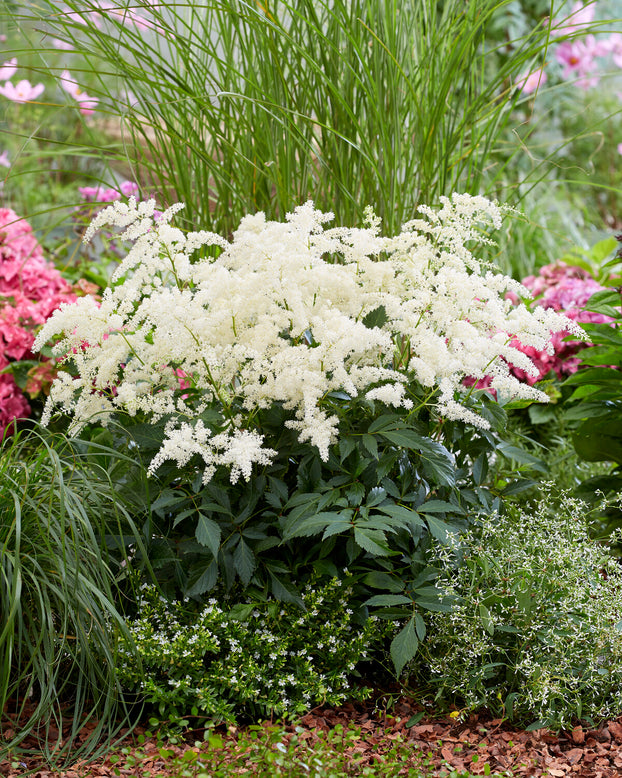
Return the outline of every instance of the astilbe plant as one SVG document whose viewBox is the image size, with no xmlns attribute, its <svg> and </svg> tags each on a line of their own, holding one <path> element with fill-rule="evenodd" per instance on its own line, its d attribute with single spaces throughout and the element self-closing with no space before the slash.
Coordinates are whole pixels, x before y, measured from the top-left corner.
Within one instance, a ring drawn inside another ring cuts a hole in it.
<svg viewBox="0 0 622 778">
<path fill-rule="evenodd" d="M 203 483 L 208 483 L 219 466 L 226 467 L 234 484 L 240 476 L 249 479 L 253 464 L 266 465 L 275 457 L 255 423 L 258 412 L 279 403 L 291 415 L 284 424 L 298 433 L 298 441 L 316 447 L 324 462 L 338 437 L 340 416 L 329 409 L 331 392 L 344 392 L 350 398 L 361 396 L 387 407 L 412 409 L 408 388 L 413 383 L 433 393 L 438 388 L 437 411 L 446 419 L 460 419 L 486 429 L 489 423 L 456 400 L 465 376 L 492 375 L 492 387 L 509 397 L 545 399 L 543 394 L 511 374 L 509 363 L 535 376 L 538 371 L 511 338 L 538 349 L 548 349 L 551 332 L 571 331 L 582 337 L 578 328 L 568 319 L 540 306 L 531 311 L 504 298 L 508 289 L 524 296 L 528 292 L 513 280 L 482 266 L 466 244 L 482 238 L 477 224 L 488 221 L 499 227 L 502 209 L 483 198 L 454 194 L 438 212 L 422 207 L 425 218 L 409 222 L 397 236 L 382 238 L 372 214 L 367 228 L 324 228 L 334 216 L 316 211 L 310 202 L 297 208 L 283 223 L 267 222 L 262 213 L 244 218 L 231 243 L 211 232 L 184 233 L 170 225 L 175 206 L 154 222 L 155 201 L 116 203 L 95 217 L 87 236 L 108 222 L 124 228 L 121 238 L 135 242 L 99 303 L 87 296 L 54 313 L 37 336 L 36 349 L 60 335 L 54 353 L 75 367 L 75 374 L 63 371 L 53 384 L 44 415 L 47 422 L 56 406 L 74 415 L 74 432 L 93 419 L 105 425 L 116 412 L 143 413 L 152 423 L 166 417 L 165 438 L 150 467 L 153 473 L 168 459 L 184 467 L 195 455 L 203 461 Z"/>
<path fill-rule="evenodd" d="M 32 350 L 36 330 L 62 302 L 74 302 L 77 296 L 52 263 L 47 261 L 30 225 L 11 209 L 1 208 L 0 213 L 0 439 L 8 432 L 12 431 L 16 420 L 29 417 L 31 410 L 29 403 L 11 371 L 11 366 L 18 362 L 35 361 Z M 25 387 L 26 392 L 35 397 L 44 386 L 50 384 L 54 374 L 53 365 L 42 357 L 40 363 L 32 365 Z"/>
<path fill-rule="evenodd" d="M 419 610 L 442 607 L 434 583 L 439 572 L 426 566 L 424 550 L 496 508 L 498 494 L 486 484 L 489 457 L 500 441 L 495 429 L 504 425 L 504 409 L 463 385 L 463 377 L 491 375 L 494 387 L 507 398 L 546 399 L 540 391 L 510 374 L 510 362 L 535 375 L 530 359 L 512 345 L 512 337 L 543 350 L 554 331 L 580 332 L 573 322 L 554 311 L 512 304 L 505 292 L 528 295 L 526 288 L 481 263 L 470 247 L 487 241 L 483 227 L 501 223 L 502 209 L 482 197 L 454 194 L 391 237 L 383 237 L 371 211 L 365 228 L 326 227 L 333 216 L 316 210 L 310 202 L 297 208 L 283 223 L 267 221 L 262 213 L 246 217 L 230 241 L 210 232 L 185 233 L 169 225 L 177 206 L 154 219 L 155 202 L 117 202 L 96 216 L 88 235 L 109 222 L 123 229 L 120 239 L 135 241 L 99 302 L 87 296 L 57 311 L 38 333 L 37 346 L 57 338 L 54 351 L 67 365 L 52 387 L 43 418 L 46 423 L 57 408 L 74 415 L 73 431 L 121 417 L 127 434 L 116 441 L 151 466 L 155 495 L 133 495 L 137 511 L 145 511 L 150 560 L 166 593 L 201 598 L 219 582 L 230 592 L 238 580 L 257 594 L 303 605 L 298 588 L 313 575 L 341 577 L 347 567 L 358 581 L 351 604 L 361 620 L 370 608 L 380 608 L 379 614 L 406 623 L 391 645 L 397 670 L 414 654 L 426 630 Z"/>
</svg>

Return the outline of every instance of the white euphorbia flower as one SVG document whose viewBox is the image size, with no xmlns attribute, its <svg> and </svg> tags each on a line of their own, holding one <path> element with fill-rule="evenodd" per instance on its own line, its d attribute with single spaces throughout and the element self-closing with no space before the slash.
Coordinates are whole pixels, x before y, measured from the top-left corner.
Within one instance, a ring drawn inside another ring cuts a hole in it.
<svg viewBox="0 0 622 778">
<path fill-rule="evenodd" d="M 293 413 L 288 425 L 319 450 L 324 461 L 338 434 L 338 417 L 326 409 L 325 397 L 334 390 L 367 397 L 394 407 L 411 407 L 406 386 L 410 383 L 440 389 L 439 413 L 484 427 L 488 423 L 459 403 L 464 378 L 492 375 L 492 386 L 508 397 L 546 400 L 546 395 L 511 375 L 508 362 L 534 375 L 538 373 L 526 355 L 510 345 L 511 337 L 542 350 L 553 332 L 568 330 L 581 337 L 579 328 L 563 316 L 538 306 L 533 312 L 506 299 L 509 290 L 528 297 L 528 291 L 509 278 L 482 266 L 467 244 L 487 242 L 480 229 L 483 221 L 499 228 L 503 209 L 483 198 L 457 194 L 441 200 L 441 210 L 421 209 L 425 217 L 406 224 L 398 236 L 380 237 L 378 221 L 369 213 L 367 228 L 326 228 L 334 216 L 315 209 L 311 201 L 295 209 L 283 223 L 267 221 L 262 213 L 245 217 L 230 242 L 209 231 L 185 233 L 169 224 L 179 204 L 154 220 L 155 201 L 115 203 L 98 214 L 86 235 L 107 224 L 123 228 L 122 239 L 134 242 L 98 305 L 90 296 L 61 306 L 41 329 L 35 348 L 56 337 L 55 353 L 74 365 L 78 378 L 62 372 L 52 387 L 42 421 L 47 423 L 55 406 L 74 415 L 73 432 L 94 418 L 105 424 L 115 412 L 141 413 L 154 422 L 167 416 L 163 445 L 151 464 L 152 472 L 166 459 L 182 466 L 197 454 L 204 460 L 206 483 L 219 465 L 230 469 L 231 479 L 249 478 L 253 463 L 267 464 L 273 455 L 252 423 L 253 412 L 278 402 Z M 224 421 L 213 431 L 199 417 L 209 408 L 218 410 Z M 379 326 L 366 326 L 366 315 L 382 310 Z"/>
</svg>

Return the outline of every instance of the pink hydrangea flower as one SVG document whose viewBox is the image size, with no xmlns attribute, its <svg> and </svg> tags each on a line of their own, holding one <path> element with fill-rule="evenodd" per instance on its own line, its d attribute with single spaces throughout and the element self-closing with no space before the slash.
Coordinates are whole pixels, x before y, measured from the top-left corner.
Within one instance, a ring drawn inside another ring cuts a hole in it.
<svg viewBox="0 0 622 778">
<path fill-rule="evenodd" d="M 44 85 L 40 83 L 36 85 L 32 85 L 28 80 L 21 80 L 14 86 L 11 81 L 7 81 L 4 86 L 0 86 L 0 94 L 12 101 L 18 103 L 25 103 L 34 100 L 42 94 L 44 90 Z"/>
<path fill-rule="evenodd" d="M 608 322 L 609 318 L 601 314 L 583 310 L 591 296 L 604 288 L 583 268 L 569 266 L 560 261 L 542 268 L 537 276 L 532 275 L 524 279 L 522 283 L 529 289 L 534 296 L 536 305 L 562 312 L 569 318 L 579 323 Z M 553 347 L 553 355 L 513 341 L 512 345 L 518 348 L 530 357 L 540 371 L 538 377 L 528 376 L 516 367 L 511 371 L 519 378 L 533 384 L 552 372 L 560 379 L 576 372 L 581 359 L 576 354 L 590 345 L 583 341 L 565 340 L 568 333 L 553 333 L 551 340 Z"/>
<path fill-rule="evenodd" d="M 41 247 L 33 233 L 30 225 L 10 209 L 0 207 L 0 371 L 8 367 L 13 360 L 34 359 L 32 348 L 36 328 L 45 321 L 62 302 L 74 302 L 76 296 L 53 264 L 45 260 Z M 16 420 L 29 417 L 31 410 L 26 399 L 10 374 L 0 372 L 0 438 L 13 431 Z"/>
</svg>

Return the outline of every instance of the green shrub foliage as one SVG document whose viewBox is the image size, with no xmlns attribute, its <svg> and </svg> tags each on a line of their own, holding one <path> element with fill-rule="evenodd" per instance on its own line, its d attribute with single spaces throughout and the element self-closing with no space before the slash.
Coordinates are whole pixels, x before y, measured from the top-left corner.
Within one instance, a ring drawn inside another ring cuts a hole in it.
<svg viewBox="0 0 622 778">
<path fill-rule="evenodd" d="M 586 505 L 564 494 L 556 501 L 548 491 L 538 505 L 526 508 L 513 507 L 505 516 L 490 518 L 479 530 L 466 532 L 453 550 L 442 551 L 437 562 L 445 568 L 439 583 L 454 600 L 450 611 L 433 614 L 428 625 L 428 637 L 415 664 L 409 665 L 410 681 L 430 683 L 439 699 L 455 701 L 469 709 L 487 707 L 496 715 L 541 727 L 561 728 L 571 726 L 575 719 L 595 720 L 619 715 L 622 709 L 622 573 L 617 562 L 604 554 L 603 548 L 590 539 L 585 519 Z"/>
<path fill-rule="evenodd" d="M 358 664 L 382 647 L 390 627 L 375 617 L 368 617 L 358 624 L 350 605 L 353 579 L 345 580 L 333 579 L 322 586 L 309 585 L 301 594 L 304 610 L 295 605 L 268 600 L 240 603 L 228 608 L 223 606 L 223 601 L 212 598 L 201 608 L 191 601 L 166 601 L 153 586 L 143 586 L 137 618 L 128 624 L 143 661 L 142 671 L 129 652 L 119 670 L 124 686 L 158 707 L 158 714 L 174 718 L 191 714 L 229 721 L 242 712 L 262 715 L 300 713 L 319 704 L 338 705 L 346 699 L 365 699 L 371 691 L 370 687 L 350 682 Z"/>
</svg>

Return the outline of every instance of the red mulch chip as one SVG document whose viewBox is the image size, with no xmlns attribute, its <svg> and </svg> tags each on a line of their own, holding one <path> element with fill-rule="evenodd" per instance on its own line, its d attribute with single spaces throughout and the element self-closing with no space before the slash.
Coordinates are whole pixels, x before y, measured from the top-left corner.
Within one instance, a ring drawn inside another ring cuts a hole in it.
<svg viewBox="0 0 622 778">
<path fill-rule="evenodd" d="M 511 727 L 502 720 L 472 714 L 465 720 L 451 717 L 435 718 L 429 714 L 409 728 L 406 724 L 423 708 L 403 697 L 388 714 L 380 712 L 372 706 L 349 704 L 337 709 L 315 708 L 295 724 L 285 726 L 285 732 L 293 736 L 298 726 L 304 729 L 296 734 L 299 741 L 307 748 L 340 723 L 345 730 L 352 724 L 360 728 L 360 737 L 357 741 L 348 735 L 346 751 L 356 758 L 357 765 L 373 767 L 385 761 L 385 753 L 400 742 L 413 752 L 412 760 L 405 761 L 400 774 L 407 775 L 409 767 L 417 767 L 423 757 L 440 770 L 454 769 L 482 775 L 510 770 L 518 777 L 551 776 L 555 778 L 614 778 L 622 775 L 622 718 L 604 723 L 597 729 L 585 730 L 580 724 L 570 731 L 556 734 L 543 729 L 527 731 Z M 121 746 L 106 757 L 89 763 L 80 762 L 63 770 L 52 770 L 31 757 L 21 757 L 21 764 L 0 762 L 0 777 L 17 778 L 27 771 L 36 778 L 106 778 L 110 776 L 148 774 L 164 777 L 179 773 L 160 757 L 161 742 L 148 738 L 138 746 L 134 737 L 145 732 L 139 728 Z M 201 749 L 194 744 L 202 739 L 202 731 L 193 730 L 188 746 L 166 745 L 167 749 L 179 757 L 187 750 L 194 750 L 200 759 Z M 234 748 L 241 727 L 221 727 L 217 731 L 238 758 L 241 752 Z M 2 733 L 5 737 L 13 734 L 5 729 Z"/>
</svg>

